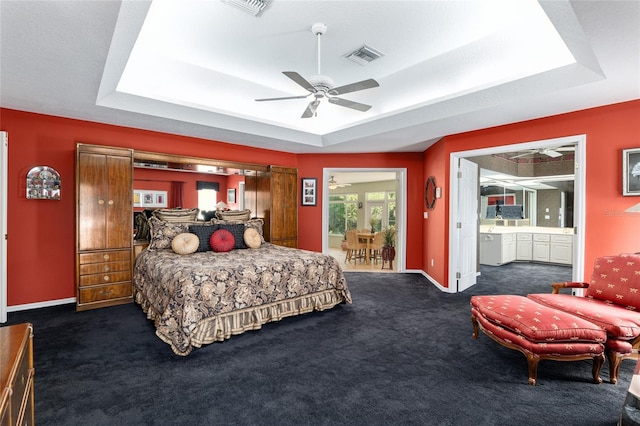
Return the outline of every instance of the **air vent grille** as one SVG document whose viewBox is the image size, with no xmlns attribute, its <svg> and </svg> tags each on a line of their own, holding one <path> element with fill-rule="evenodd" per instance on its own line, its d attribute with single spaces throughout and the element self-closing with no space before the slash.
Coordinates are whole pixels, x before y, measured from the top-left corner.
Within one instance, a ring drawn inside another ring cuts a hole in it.
<svg viewBox="0 0 640 426">
<path fill-rule="evenodd" d="M 385 55 L 377 50 L 367 45 L 363 45 L 363 46 L 343 56 L 346 58 L 361 65 L 366 65 L 371 62 Z"/>
<path fill-rule="evenodd" d="M 266 2 L 262 0 L 221 0 L 225 3 L 253 16 L 257 16 L 266 6 Z"/>
</svg>

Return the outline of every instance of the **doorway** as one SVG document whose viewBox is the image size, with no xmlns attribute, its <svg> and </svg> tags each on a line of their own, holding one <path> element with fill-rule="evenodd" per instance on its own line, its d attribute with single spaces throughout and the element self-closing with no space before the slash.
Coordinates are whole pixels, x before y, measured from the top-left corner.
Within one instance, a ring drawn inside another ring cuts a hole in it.
<svg viewBox="0 0 640 426">
<path fill-rule="evenodd" d="M 322 247 L 323 253 L 328 254 L 336 253 L 335 247 L 339 245 L 342 236 L 341 232 L 331 228 L 334 221 L 331 216 L 330 205 L 336 202 L 334 195 L 338 186 L 340 193 L 349 194 L 349 199 L 345 202 L 350 202 L 357 211 L 355 215 L 357 220 L 351 219 L 348 223 L 348 228 L 371 229 L 370 218 L 375 217 L 374 229 L 380 230 L 389 225 L 395 226 L 397 231 L 396 244 L 396 257 L 393 263 L 393 271 L 402 272 L 406 269 L 406 176 L 407 172 L 405 168 L 372 169 L 364 168 L 324 168 L 323 172 L 322 193 Z M 381 269 L 381 263 L 365 267 L 358 267 L 357 270 L 379 271 L 390 271 Z M 344 263 L 345 255 L 334 255 L 348 271 L 349 265 Z M 334 178 L 339 175 L 343 181 Z"/>
<path fill-rule="evenodd" d="M 585 208 L 586 166 L 586 134 L 566 137 L 467 151 L 454 152 L 450 153 L 450 210 L 452 214 L 449 221 L 449 239 L 448 292 L 454 293 L 463 290 L 459 287 L 458 278 L 458 269 L 459 259 L 457 254 L 470 250 L 475 250 L 478 246 L 479 231 L 475 233 L 475 238 L 469 239 L 461 239 L 457 237 L 459 231 L 456 226 L 462 218 L 470 212 L 461 210 L 462 206 L 459 199 L 461 191 L 460 183 L 458 179 L 458 165 L 461 159 L 478 156 L 541 149 L 550 149 L 557 146 L 575 145 L 574 160 L 575 164 L 574 183 L 573 216 L 573 227 L 575 231 L 572 256 L 572 280 L 582 282 L 584 271 Z M 478 186 L 480 182 L 476 181 L 474 185 Z"/>
</svg>

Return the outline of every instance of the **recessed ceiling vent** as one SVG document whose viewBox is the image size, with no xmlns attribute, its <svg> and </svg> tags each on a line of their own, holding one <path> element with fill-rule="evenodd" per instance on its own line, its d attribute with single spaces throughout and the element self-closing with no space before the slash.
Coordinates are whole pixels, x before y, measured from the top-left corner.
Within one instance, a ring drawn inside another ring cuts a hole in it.
<svg viewBox="0 0 640 426">
<path fill-rule="evenodd" d="M 366 65 L 371 62 L 385 55 L 377 50 L 367 45 L 363 45 L 363 46 L 352 52 L 343 56 L 346 58 L 361 65 Z"/>
<path fill-rule="evenodd" d="M 266 1 L 260 0 L 222 0 L 223 2 L 240 10 L 253 16 L 258 16 L 262 10 L 266 7 Z"/>
</svg>

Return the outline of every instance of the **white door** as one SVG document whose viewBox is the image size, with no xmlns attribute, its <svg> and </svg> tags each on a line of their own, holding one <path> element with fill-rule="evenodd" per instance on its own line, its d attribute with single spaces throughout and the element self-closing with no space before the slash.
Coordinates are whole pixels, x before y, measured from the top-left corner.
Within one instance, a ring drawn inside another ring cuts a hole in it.
<svg viewBox="0 0 640 426">
<path fill-rule="evenodd" d="M 7 229 L 7 195 L 8 187 L 7 183 L 8 175 L 8 134 L 5 132 L 0 132 L 0 224 L 0 323 L 7 322 Z"/>
<path fill-rule="evenodd" d="M 454 266 L 454 277 L 450 277 L 450 283 L 456 283 L 456 291 L 460 292 L 476 284 L 477 272 L 478 236 L 478 195 L 479 191 L 478 176 L 478 165 L 463 158 L 456 158 L 451 171 L 457 170 L 455 181 L 452 181 L 452 187 L 458 188 L 451 193 L 452 221 L 451 228 L 452 232 L 450 258 L 451 265 Z"/>
</svg>

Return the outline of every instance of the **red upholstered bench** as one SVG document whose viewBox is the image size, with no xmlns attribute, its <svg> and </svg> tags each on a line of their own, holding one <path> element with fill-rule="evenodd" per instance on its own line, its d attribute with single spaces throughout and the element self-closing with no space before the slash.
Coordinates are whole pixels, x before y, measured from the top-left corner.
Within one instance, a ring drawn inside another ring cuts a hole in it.
<svg viewBox="0 0 640 426">
<path fill-rule="evenodd" d="M 529 373 L 529 383 L 535 386 L 538 362 L 543 359 L 566 361 L 593 359 L 593 378 L 595 383 L 601 383 L 600 370 L 604 362 L 604 344 L 606 340 L 606 332 L 595 324 L 570 314 L 541 305 L 526 297 L 514 295 L 488 295 L 486 296 L 472 296 L 470 301 L 472 314 L 473 338 L 477 339 L 479 329 L 492 339 L 505 347 L 522 352 L 527 358 Z"/>
</svg>

